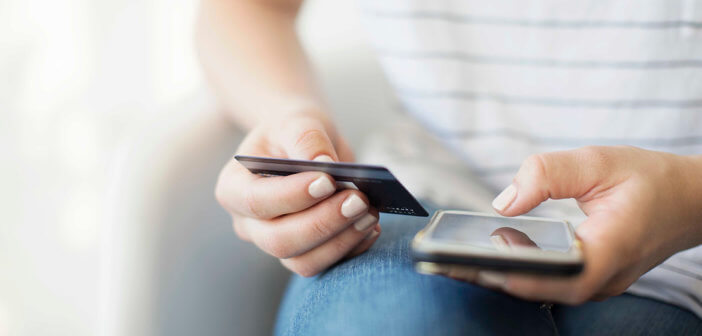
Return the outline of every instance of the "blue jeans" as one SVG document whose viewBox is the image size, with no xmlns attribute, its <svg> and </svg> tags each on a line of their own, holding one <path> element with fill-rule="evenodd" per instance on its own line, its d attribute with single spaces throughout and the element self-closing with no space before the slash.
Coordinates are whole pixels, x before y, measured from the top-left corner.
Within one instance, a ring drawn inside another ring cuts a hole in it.
<svg viewBox="0 0 702 336">
<path fill-rule="evenodd" d="M 280 307 L 276 329 L 277 335 L 545 335 L 702 335 L 702 321 L 695 315 L 684 309 L 658 301 L 626 294 L 611 298 L 603 302 L 592 302 L 577 306 L 555 305 L 551 307 L 538 303 L 521 300 L 498 292 L 443 277 L 418 274 L 414 271 L 409 254 L 409 241 L 427 222 L 426 218 L 381 214 L 383 231 L 379 239 L 371 249 L 358 257 L 339 263 L 322 274 L 311 278 L 293 277 Z"/>
</svg>

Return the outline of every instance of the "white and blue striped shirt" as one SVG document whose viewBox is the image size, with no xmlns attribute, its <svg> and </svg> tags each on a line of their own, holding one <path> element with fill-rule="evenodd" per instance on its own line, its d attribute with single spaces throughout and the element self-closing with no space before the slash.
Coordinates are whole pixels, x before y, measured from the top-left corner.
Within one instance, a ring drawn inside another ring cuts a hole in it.
<svg viewBox="0 0 702 336">
<path fill-rule="evenodd" d="M 508 185 L 524 159 L 530 154 L 575 148 L 587 145 L 628 145 L 680 154 L 702 154 L 702 2 L 687 0 L 560 1 L 556 0 L 513 1 L 445 0 L 361 0 L 360 11 L 374 47 L 403 112 L 413 116 L 429 135 L 417 133 L 409 137 L 432 138 L 442 148 L 420 145 L 408 151 L 395 151 L 392 155 L 417 158 L 439 150 L 446 150 L 453 154 L 494 193 Z M 642 277 L 628 291 L 686 307 L 702 317 L 702 249 L 698 247 L 678 254 Z M 432 196 L 449 192 L 418 186 Z M 577 210 L 571 202 L 565 212 Z"/>
</svg>

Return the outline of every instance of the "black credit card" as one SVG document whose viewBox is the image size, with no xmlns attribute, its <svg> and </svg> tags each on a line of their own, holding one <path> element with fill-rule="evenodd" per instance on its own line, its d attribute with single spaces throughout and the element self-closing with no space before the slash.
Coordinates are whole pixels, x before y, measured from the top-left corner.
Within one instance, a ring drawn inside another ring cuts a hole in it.
<svg viewBox="0 0 702 336">
<path fill-rule="evenodd" d="M 346 184 L 351 183 L 367 196 L 372 206 L 376 208 L 381 212 L 426 217 L 428 213 L 387 168 L 380 166 L 367 165 L 351 163 L 336 163 L 302 160 L 296 160 L 238 155 L 234 158 L 250 171 L 255 174 L 281 176 L 285 176 L 301 172 L 314 171 L 324 172 L 332 176 L 335 180 Z"/>
</svg>

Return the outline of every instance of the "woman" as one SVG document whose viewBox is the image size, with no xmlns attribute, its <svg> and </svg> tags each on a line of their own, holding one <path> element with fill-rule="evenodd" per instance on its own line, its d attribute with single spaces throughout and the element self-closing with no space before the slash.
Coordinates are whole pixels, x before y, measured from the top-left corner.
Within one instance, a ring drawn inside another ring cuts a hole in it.
<svg viewBox="0 0 702 336">
<path fill-rule="evenodd" d="M 276 331 L 280 334 L 641 334 L 702 334 L 702 250 L 702 146 L 702 14 L 692 1 L 656 1 L 643 5 L 635 1 L 566 3 L 548 0 L 499 2 L 411 1 L 364 1 L 360 7 L 385 70 L 405 110 L 442 143 L 435 150 L 448 149 L 495 191 L 504 188 L 491 205 L 504 216 L 522 215 L 549 199 L 575 199 L 585 217 L 576 229 L 584 247 L 586 267 L 582 275 L 569 279 L 483 272 L 465 282 L 415 274 L 408 259 L 407 242 L 425 221 L 388 216 L 379 224 L 379 214 L 357 190 L 336 191 L 332 177 L 317 171 L 267 179 L 253 175 L 233 160 L 224 167 L 216 191 L 219 202 L 232 214 L 237 234 L 274 256 L 295 274 L 282 306 Z M 295 34 L 294 23 L 301 0 L 209 0 L 203 2 L 198 41 L 206 71 L 234 119 L 250 131 L 238 150 L 239 154 L 330 161 L 354 161 L 352 151 L 334 127 Z M 460 271 L 446 269 L 447 275 L 460 278 Z M 562 206 L 563 211 L 578 209 L 572 204 Z M 440 190 L 460 195 L 461 190 Z M 439 165 L 435 177 L 444 175 Z"/>
</svg>

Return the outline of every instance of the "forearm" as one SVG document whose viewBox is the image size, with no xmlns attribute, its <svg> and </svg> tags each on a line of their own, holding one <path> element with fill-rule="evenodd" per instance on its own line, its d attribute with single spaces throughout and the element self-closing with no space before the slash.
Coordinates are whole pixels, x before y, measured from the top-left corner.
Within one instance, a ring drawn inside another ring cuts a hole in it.
<svg viewBox="0 0 702 336">
<path fill-rule="evenodd" d="M 199 56 L 209 81 L 214 88 L 222 105 L 236 122 L 246 128 L 250 128 L 265 120 L 280 114 L 295 112 L 315 113 L 326 120 L 328 116 L 324 113 L 323 100 L 314 79 L 311 69 L 295 32 L 295 20 L 301 1 L 294 0 L 202 0 L 196 37 Z"/>
</svg>

